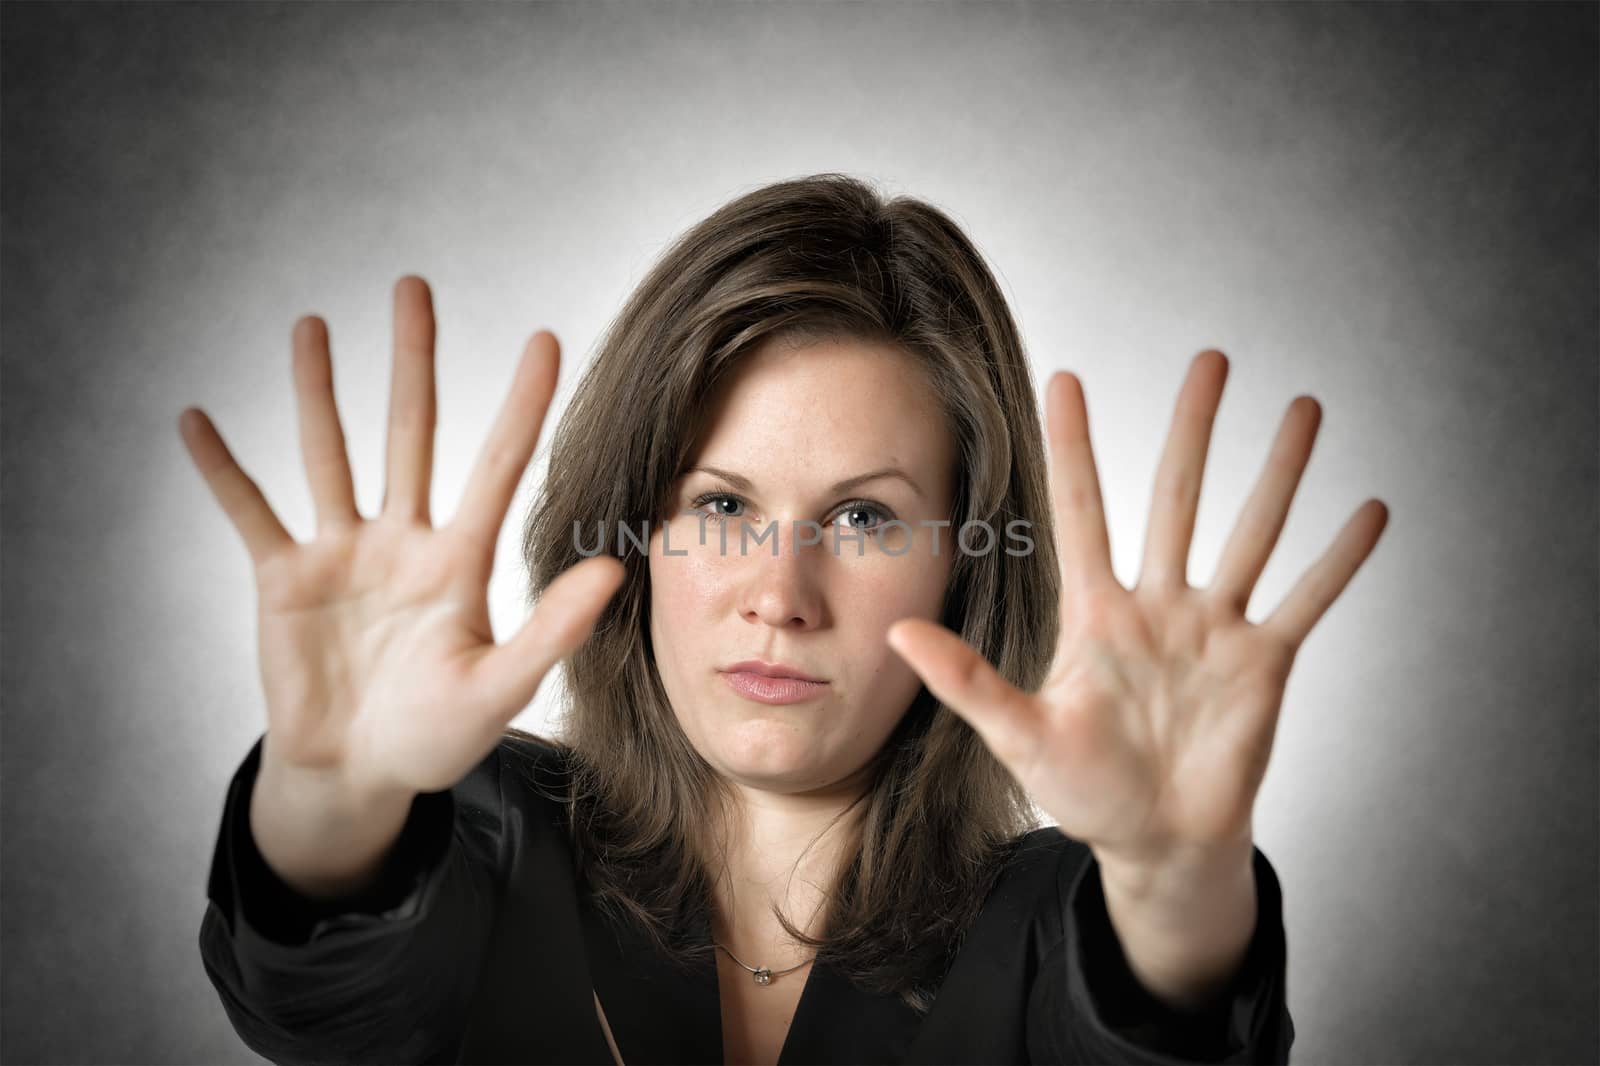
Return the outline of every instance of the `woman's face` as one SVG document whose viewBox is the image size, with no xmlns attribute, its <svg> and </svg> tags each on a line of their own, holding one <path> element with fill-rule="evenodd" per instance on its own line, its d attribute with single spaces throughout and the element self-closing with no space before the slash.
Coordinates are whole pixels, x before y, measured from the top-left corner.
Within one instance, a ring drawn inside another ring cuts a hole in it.
<svg viewBox="0 0 1600 1066">
<path fill-rule="evenodd" d="M 651 590 L 650 631 L 657 668 L 675 713 L 690 742 L 719 774 L 744 786 L 791 794 L 844 785 L 878 751 L 922 684 L 886 642 L 889 625 L 907 616 L 938 620 L 956 546 L 950 528 L 924 525 L 952 517 L 955 446 L 938 400 L 916 361 L 896 348 L 845 340 L 796 347 L 771 341 L 745 356 L 711 399 L 709 428 L 668 502 L 667 519 L 652 530 L 649 563 Z M 752 661 L 789 667 L 824 683 L 784 682 L 729 668 Z M 877 528 L 897 519 L 906 527 Z"/>
</svg>

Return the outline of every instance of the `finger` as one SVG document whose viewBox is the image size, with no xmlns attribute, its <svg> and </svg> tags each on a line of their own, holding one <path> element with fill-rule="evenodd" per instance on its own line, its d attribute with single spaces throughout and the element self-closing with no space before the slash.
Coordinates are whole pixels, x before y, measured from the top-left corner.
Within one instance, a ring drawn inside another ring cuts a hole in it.
<svg viewBox="0 0 1600 1066">
<path fill-rule="evenodd" d="M 208 417 L 199 408 L 184 409 L 179 418 L 180 434 L 194 464 L 205 479 L 210 490 L 243 540 L 254 563 L 258 566 L 276 552 L 292 547 L 296 543 L 278 519 L 256 484 L 238 465 Z"/>
<path fill-rule="evenodd" d="M 540 434 L 542 424 L 552 398 L 559 371 L 559 347 L 553 334 L 540 330 L 527 343 L 510 390 L 470 476 L 459 512 L 450 525 L 481 546 L 485 561 L 491 566 L 498 532 Z"/>
<path fill-rule="evenodd" d="M 1262 624 L 1263 628 L 1276 634 L 1292 648 L 1298 649 L 1312 628 L 1343 590 L 1371 552 L 1388 521 L 1388 508 L 1382 501 L 1372 500 L 1362 506 L 1345 526 L 1331 547 L 1294 587 L 1284 601 Z"/>
<path fill-rule="evenodd" d="M 394 286 L 394 360 L 387 431 L 385 489 L 382 514 L 431 526 L 430 494 L 436 415 L 435 358 L 435 321 L 430 290 L 423 278 L 407 274 Z"/>
<path fill-rule="evenodd" d="M 1047 387 L 1047 418 L 1050 453 L 1050 481 L 1055 519 L 1061 543 L 1060 567 L 1064 590 L 1079 591 L 1114 578 L 1103 501 L 1089 433 L 1085 399 L 1081 383 L 1075 375 L 1063 371 L 1052 375 Z"/>
<path fill-rule="evenodd" d="M 504 711 L 506 722 L 523 710 L 532 699 L 550 669 L 582 645 L 620 585 L 626 572 L 623 563 L 610 556 L 598 556 L 572 566 L 549 584 L 530 617 L 512 639 L 485 654 L 474 668 L 473 686 L 487 705 Z"/>
<path fill-rule="evenodd" d="M 1175 412 L 1158 467 L 1138 586 L 1171 590 L 1187 588 L 1187 570 L 1198 503 L 1214 422 L 1230 364 L 1221 352 L 1209 349 L 1200 353 L 1192 362 L 1176 406 Z"/>
<path fill-rule="evenodd" d="M 1266 464 L 1228 540 L 1208 595 L 1217 605 L 1238 616 L 1244 616 L 1251 595 L 1280 536 L 1292 502 L 1308 462 L 1321 420 L 1321 407 L 1311 396 L 1296 397 L 1285 415 Z"/>
<path fill-rule="evenodd" d="M 297 400 L 299 434 L 302 457 L 313 499 L 318 533 L 333 527 L 359 522 L 345 440 L 336 407 L 327 326 L 321 318 L 307 315 L 297 321 L 292 335 L 293 375 Z"/>
<path fill-rule="evenodd" d="M 886 634 L 890 645 L 924 681 L 931 694 L 969 723 L 999 760 L 1009 767 L 1025 764 L 1035 751 L 1039 722 L 1033 698 L 1008 682 L 974 649 L 946 627 L 920 619 L 896 622 Z"/>
</svg>

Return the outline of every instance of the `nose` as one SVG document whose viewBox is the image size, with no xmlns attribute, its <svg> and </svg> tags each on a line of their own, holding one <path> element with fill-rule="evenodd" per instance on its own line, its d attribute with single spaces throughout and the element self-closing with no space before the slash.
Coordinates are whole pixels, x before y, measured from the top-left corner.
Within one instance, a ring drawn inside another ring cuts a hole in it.
<svg viewBox="0 0 1600 1066">
<path fill-rule="evenodd" d="M 752 539 L 747 558 L 741 560 L 745 568 L 745 580 L 741 588 L 739 606 L 740 614 L 747 622 L 780 628 L 811 629 L 821 624 L 824 607 L 816 569 L 822 544 L 803 543 L 816 537 L 816 531 L 791 523 L 780 523 L 776 538 L 777 552 L 775 558 L 771 539 L 756 546 Z"/>
</svg>

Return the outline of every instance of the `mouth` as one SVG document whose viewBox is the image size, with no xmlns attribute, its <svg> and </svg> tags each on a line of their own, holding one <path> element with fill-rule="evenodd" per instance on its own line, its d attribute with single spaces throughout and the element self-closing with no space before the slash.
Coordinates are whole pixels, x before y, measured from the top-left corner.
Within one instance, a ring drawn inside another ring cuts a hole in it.
<svg viewBox="0 0 1600 1066">
<path fill-rule="evenodd" d="M 720 674 L 732 690 L 747 699 L 766 704 L 794 704 L 818 698 L 828 690 L 830 683 L 823 681 L 813 681 L 790 677 L 776 677 L 748 671 L 724 671 Z"/>
<path fill-rule="evenodd" d="M 719 671 L 730 688 L 738 694 L 753 701 L 770 704 L 789 704 L 803 702 L 820 697 L 828 690 L 829 682 L 785 663 L 771 663 L 760 660 L 746 660 L 731 665 Z"/>
</svg>

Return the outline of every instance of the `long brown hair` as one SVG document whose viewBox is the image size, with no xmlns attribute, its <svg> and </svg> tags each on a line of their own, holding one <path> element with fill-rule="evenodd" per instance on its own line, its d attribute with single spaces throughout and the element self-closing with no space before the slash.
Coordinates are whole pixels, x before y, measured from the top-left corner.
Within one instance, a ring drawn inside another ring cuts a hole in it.
<svg viewBox="0 0 1600 1066">
<path fill-rule="evenodd" d="M 767 339 L 849 338 L 894 344 L 919 359 L 942 401 L 960 456 L 951 533 L 970 520 L 1001 528 L 1017 518 L 1031 522 L 1032 553 L 956 554 L 941 618 L 1013 683 L 1031 691 L 1043 682 L 1056 643 L 1059 588 L 1041 425 L 1029 366 L 1009 308 L 979 253 L 949 216 L 924 201 L 904 196 L 886 199 L 854 176 L 825 173 L 766 185 L 727 203 L 676 240 L 653 266 L 606 331 L 550 442 L 548 473 L 523 533 L 531 599 L 582 557 L 574 529 L 654 528 L 703 428 L 705 399 L 739 357 Z M 866 989 L 894 994 L 923 1011 L 1018 836 L 1038 824 L 1029 798 L 968 725 L 922 689 L 874 760 L 850 848 L 826 902 L 824 932 L 813 940 L 778 915 L 789 932 Z M 648 557 L 636 550 L 619 551 L 627 576 L 588 640 L 568 661 L 557 742 L 570 758 L 572 831 L 581 870 L 601 907 L 646 929 L 665 952 L 687 958 L 679 921 L 710 903 L 720 780 L 683 734 L 657 674 L 650 644 Z"/>
</svg>

